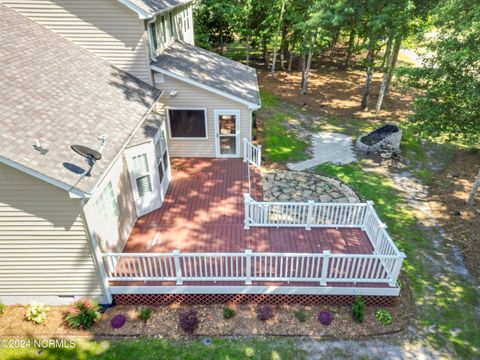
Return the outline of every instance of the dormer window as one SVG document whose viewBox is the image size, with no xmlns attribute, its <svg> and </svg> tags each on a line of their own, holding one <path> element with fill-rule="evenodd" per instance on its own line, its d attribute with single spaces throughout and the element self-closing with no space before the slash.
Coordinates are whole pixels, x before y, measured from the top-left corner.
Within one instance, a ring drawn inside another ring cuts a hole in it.
<svg viewBox="0 0 480 360">
<path fill-rule="evenodd" d="M 174 29 L 174 22 L 172 12 L 169 13 L 169 17 L 170 33 L 173 38 L 175 36 Z"/>
<path fill-rule="evenodd" d="M 165 16 L 161 16 L 162 35 L 162 36 L 163 43 L 166 43 L 167 39 L 166 34 L 166 27 Z"/>
<path fill-rule="evenodd" d="M 155 54 L 156 54 L 158 47 L 158 43 L 156 27 L 155 22 L 151 22 L 150 24 L 149 22 L 149 30 L 151 42 L 152 49 L 154 53 Z"/>
</svg>

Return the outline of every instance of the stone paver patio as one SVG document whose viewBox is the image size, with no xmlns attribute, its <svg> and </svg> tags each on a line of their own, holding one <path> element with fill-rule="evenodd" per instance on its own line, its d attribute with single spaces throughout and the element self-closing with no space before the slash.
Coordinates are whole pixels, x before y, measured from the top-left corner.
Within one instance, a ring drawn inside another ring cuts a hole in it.
<svg viewBox="0 0 480 360">
<path fill-rule="evenodd" d="M 355 162 L 357 159 L 352 147 L 352 140 L 350 136 L 338 133 L 322 132 L 312 135 L 312 144 L 313 158 L 301 162 L 288 164 L 288 168 L 292 170 L 301 171 L 311 168 L 324 163 L 331 162 L 331 163 L 344 164 Z"/>
<path fill-rule="evenodd" d="M 262 183 L 264 191 L 264 201 L 304 201 L 313 200 L 316 202 L 335 202 L 339 203 L 354 202 L 360 202 L 359 198 L 353 190 L 341 182 L 331 178 L 311 173 L 285 170 L 264 170 L 262 174 Z"/>
</svg>

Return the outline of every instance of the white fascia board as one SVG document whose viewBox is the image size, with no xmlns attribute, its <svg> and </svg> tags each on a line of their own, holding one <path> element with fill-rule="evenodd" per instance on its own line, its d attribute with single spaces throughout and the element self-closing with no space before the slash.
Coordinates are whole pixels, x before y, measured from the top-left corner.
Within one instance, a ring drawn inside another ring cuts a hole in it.
<svg viewBox="0 0 480 360">
<path fill-rule="evenodd" d="M 227 98 L 234 101 L 241 103 L 245 105 L 250 109 L 255 110 L 261 107 L 257 104 L 255 104 L 235 96 L 203 84 L 193 80 L 187 77 L 176 74 L 162 68 L 156 65 L 151 65 L 151 69 L 169 76 L 182 81 L 198 87 L 216 94 Z"/>
<path fill-rule="evenodd" d="M 126 0 L 118 0 L 118 1 L 132 10 L 138 14 L 139 18 L 143 20 L 152 18 L 154 15 L 146 11 L 131 3 L 130 1 Z"/>
<path fill-rule="evenodd" d="M 89 198 L 90 194 L 82 191 L 68 184 L 50 177 L 28 167 L 13 161 L 0 155 L 0 162 L 2 163 L 43 181 L 67 191 L 69 194 L 70 198 Z"/>
<path fill-rule="evenodd" d="M 142 286 L 132 285 L 130 286 L 110 286 L 111 294 L 261 294 L 296 295 L 351 295 L 374 296 L 398 296 L 400 292 L 399 286 L 393 287 L 353 287 L 331 286 L 255 286 L 248 285 L 242 286 L 197 286 L 193 285 L 171 286 Z M 110 281 L 115 281 L 115 279 L 110 279 Z"/>
</svg>

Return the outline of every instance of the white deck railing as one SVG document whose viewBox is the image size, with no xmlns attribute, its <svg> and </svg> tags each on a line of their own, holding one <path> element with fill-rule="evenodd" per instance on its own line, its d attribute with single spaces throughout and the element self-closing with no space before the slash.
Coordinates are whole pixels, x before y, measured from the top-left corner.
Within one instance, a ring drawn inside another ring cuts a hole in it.
<svg viewBox="0 0 480 360">
<path fill-rule="evenodd" d="M 398 274 L 395 271 L 397 262 L 401 262 L 403 257 L 392 255 L 360 254 L 331 254 L 328 250 L 318 254 L 306 253 L 254 253 L 247 249 L 244 253 L 183 253 L 176 251 L 169 253 L 125 253 L 103 254 L 107 277 L 108 281 L 157 281 L 174 282 L 178 285 L 182 285 L 184 281 L 241 281 L 248 285 L 255 281 L 317 282 L 324 287 L 329 282 L 380 283 L 387 283 L 395 287 Z"/>
<path fill-rule="evenodd" d="M 261 159 L 262 153 L 261 149 L 262 149 L 261 145 L 256 146 L 249 142 L 247 138 L 244 138 L 243 143 L 244 141 L 244 155 L 243 157 L 245 162 L 249 161 L 249 163 L 259 167 L 261 166 Z"/>
</svg>

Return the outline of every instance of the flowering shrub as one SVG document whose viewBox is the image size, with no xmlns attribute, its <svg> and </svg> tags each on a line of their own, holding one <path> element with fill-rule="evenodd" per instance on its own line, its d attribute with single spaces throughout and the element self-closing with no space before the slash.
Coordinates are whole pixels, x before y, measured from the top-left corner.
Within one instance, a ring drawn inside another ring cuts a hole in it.
<svg viewBox="0 0 480 360">
<path fill-rule="evenodd" d="M 330 325 L 333 319 L 333 314 L 327 311 L 322 311 L 318 313 L 317 317 L 321 324 L 326 326 Z"/>
<path fill-rule="evenodd" d="M 365 305 L 362 298 L 363 297 L 357 296 L 352 306 L 352 316 L 355 321 L 359 323 L 362 323 L 364 319 L 365 311 Z"/>
<path fill-rule="evenodd" d="M 179 314 L 179 325 L 182 329 L 184 331 L 188 333 L 193 333 L 198 326 L 199 323 L 197 311 L 194 309 L 189 309 L 185 311 L 184 311 Z"/>
<path fill-rule="evenodd" d="M 122 327 L 126 322 L 126 317 L 122 314 L 118 314 L 114 316 L 113 316 L 110 322 L 112 328 L 117 329 Z"/>
<path fill-rule="evenodd" d="M 273 307 L 269 305 L 265 304 L 262 304 L 258 306 L 258 311 L 257 315 L 258 319 L 262 321 L 266 321 L 273 318 L 274 314 Z"/>
<path fill-rule="evenodd" d="M 375 314 L 376 318 L 380 323 L 384 325 L 388 325 L 392 324 L 393 320 L 393 318 L 390 312 L 384 309 L 378 309 Z"/>
<path fill-rule="evenodd" d="M 68 325 L 73 328 L 78 328 L 89 329 L 100 316 L 99 307 L 98 303 L 94 300 L 90 298 L 84 298 L 77 301 L 70 305 L 66 315 L 65 320 Z"/>
<path fill-rule="evenodd" d="M 44 304 L 33 302 L 33 303 L 26 307 L 26 316 L 27 320 L 34 322 L 37 324 L 42 324 L 46 321 L 47 313 L 50 309 L 49 307 Z"/>
</svg>

